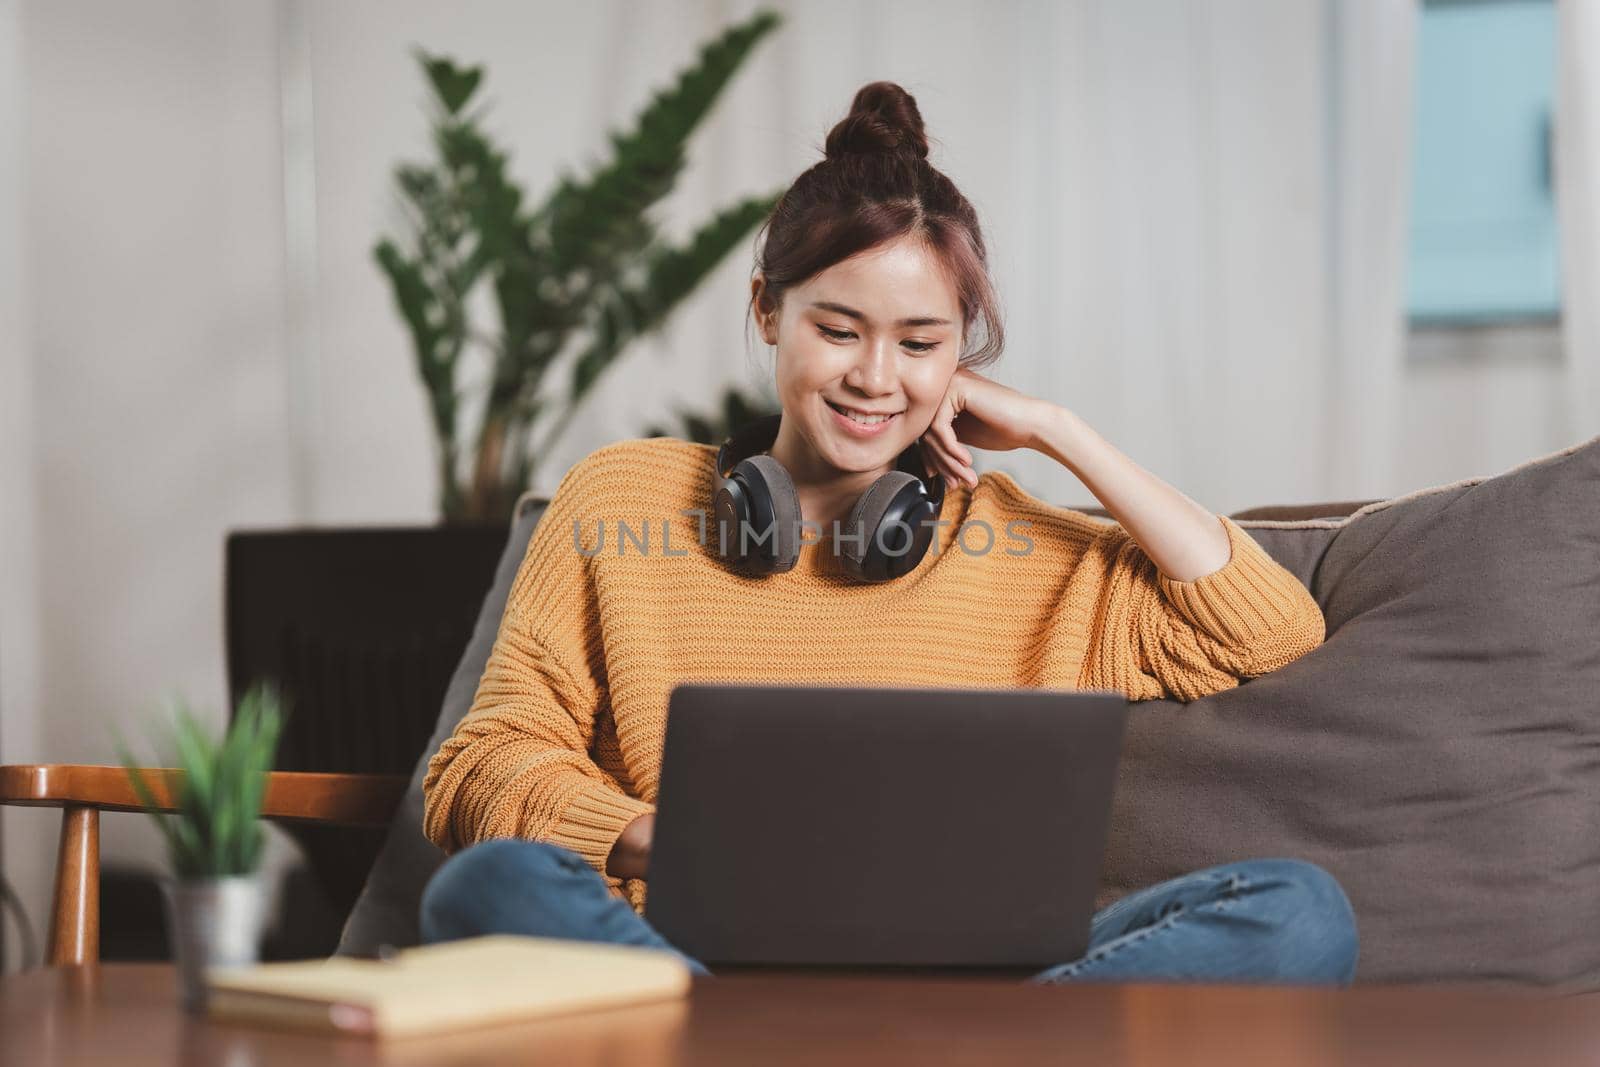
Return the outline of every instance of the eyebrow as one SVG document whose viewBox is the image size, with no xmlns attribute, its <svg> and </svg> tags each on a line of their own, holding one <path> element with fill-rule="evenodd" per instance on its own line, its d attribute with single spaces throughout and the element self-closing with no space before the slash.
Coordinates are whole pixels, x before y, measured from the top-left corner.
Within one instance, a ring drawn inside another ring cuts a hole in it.
<svg viewBox="0 0 1600 1067">
<path fill-rule="evenodd" d="M 811 304 L 813 308 L 830 311 L 864 322 L 868 319 L 862 312 L 841 304 L 825 301 L 818 301 Z M 929 326 L 951 326 L 950 320 L 929 316 L 904 318 L 893 324 L 902 327 Z"/>
</svg>

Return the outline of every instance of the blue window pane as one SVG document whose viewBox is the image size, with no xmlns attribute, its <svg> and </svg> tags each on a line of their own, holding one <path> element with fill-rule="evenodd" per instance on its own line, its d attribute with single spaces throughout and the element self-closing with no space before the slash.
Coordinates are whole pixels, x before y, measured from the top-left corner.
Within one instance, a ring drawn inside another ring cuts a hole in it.
<svg viewBox="0 0 1600 1067">
<path fill-rule="evenodd" d="M 1551 121 L 1555 71 L 1556 13 L 1550 0 L 1500 0 L 1493 2 L 1427 4 L 1420 19 L 1412 188 L 1408 299 L 1409 314 L 1417 320 L 1489 320 L 1553 315 L 1559 312 L 1559 264 L 1551 166 Z"/>
</svg>

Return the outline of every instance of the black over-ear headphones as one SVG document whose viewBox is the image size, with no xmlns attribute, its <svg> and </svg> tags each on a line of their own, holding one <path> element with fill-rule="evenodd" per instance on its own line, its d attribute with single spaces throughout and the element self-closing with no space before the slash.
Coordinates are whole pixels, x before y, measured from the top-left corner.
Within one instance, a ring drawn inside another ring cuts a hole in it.
<svg viewBox="0 0 1600 1067">
<path fill-rule="evenodd" d="M 789 474 L 775 458 L 761 454 L 774 443 L 782 416 L 775 414 L 758 419 L 735 432 L 717 451 L 714 497 L 714 551 L 736 569 L 756 576 L 789 571 L 798 560 L 801 534 L 799 501 Z M 840 563 L 845 572 L 863 581 L 882 582 L 904 575 L 918 565 L 933 539 L 946 488 L 941 474 L 926 475 L 920 448 L 915 441 L 897 457 L 896 468 L 881 476 L 858 498 L 840 532 Z"/>
</svg>

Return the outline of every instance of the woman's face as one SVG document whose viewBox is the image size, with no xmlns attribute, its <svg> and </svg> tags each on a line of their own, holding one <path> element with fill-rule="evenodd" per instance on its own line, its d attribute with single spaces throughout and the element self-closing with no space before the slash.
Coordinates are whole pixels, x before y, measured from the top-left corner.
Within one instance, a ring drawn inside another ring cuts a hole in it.
<svg viewBox="0 0 1600 1067">
<path fill-rule="evenodd" d="M 918 241 L 902 238 L 841 261 L 786 292 L 779 310 L 765 316 L 757 306 L 756 315 L 765 342 L 776 345 L 776 384 L 783 411 L 780 439 L 796 433 L 821 465 L 813 472 L 877 472 L 890 466 L 898 455 L 927 430 L 957 367 L 963 327 L 957 294 L 937 256 Z M 756 277 L 752 294 L 759 299 L 763 281 Z"/>
</svg>

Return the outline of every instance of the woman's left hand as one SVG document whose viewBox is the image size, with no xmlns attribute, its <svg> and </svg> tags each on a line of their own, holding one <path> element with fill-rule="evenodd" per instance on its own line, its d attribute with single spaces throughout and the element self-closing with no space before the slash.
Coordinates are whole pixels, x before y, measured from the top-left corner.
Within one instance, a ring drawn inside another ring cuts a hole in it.
<svg viewBox="0 0 1600 1067">
<path fill-rule="evenodd" d="M 968 446 L 994 451 L 1005 451 L 1032 446 L 1046 403 L 965 368 L 957 368 L 931 423 L 921 439 L 946 480 L 976 486 L 977 478 Z"/>
</svg>

